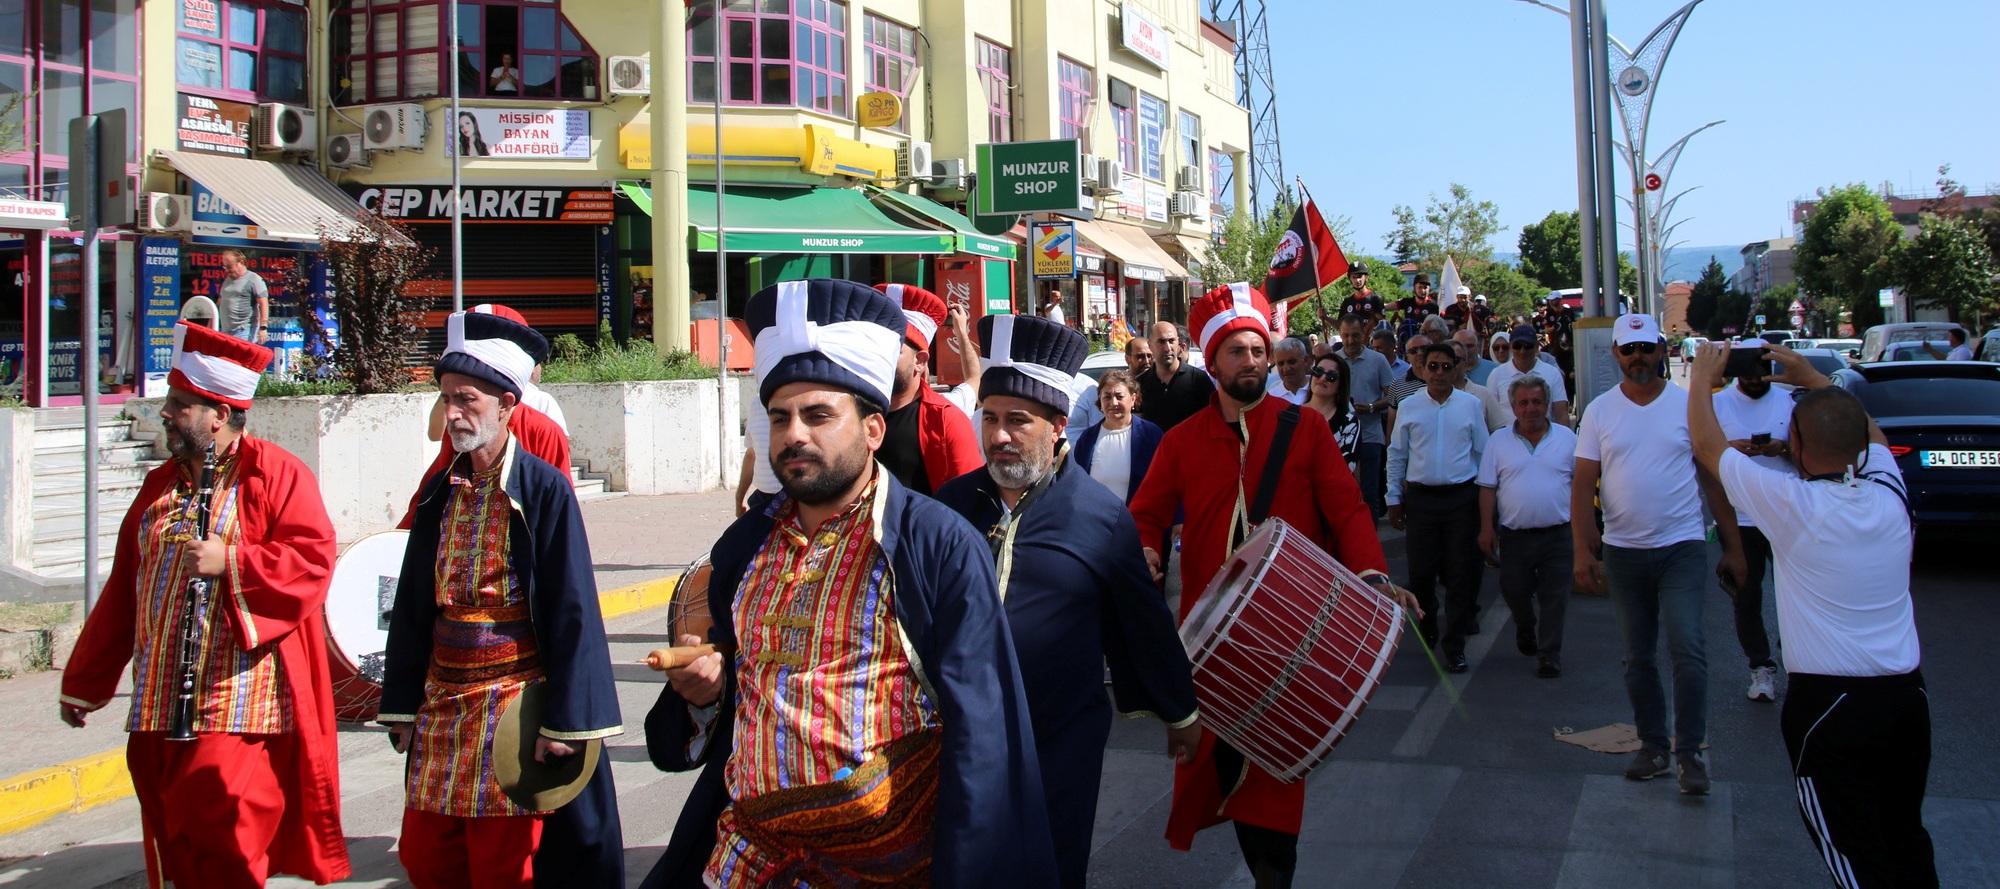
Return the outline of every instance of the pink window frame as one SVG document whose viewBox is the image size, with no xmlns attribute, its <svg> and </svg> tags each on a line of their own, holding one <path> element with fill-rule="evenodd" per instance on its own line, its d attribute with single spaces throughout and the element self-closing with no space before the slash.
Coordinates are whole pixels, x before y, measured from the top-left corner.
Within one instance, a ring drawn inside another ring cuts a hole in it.
<svg viewBox="0 0 2000 889">
<path fill-rule="evenodd" d="M 841 0 L 790 0 L 786 13 L 726 9 L 714 20 L 714 54 L 697 54 L 693 27 L 688 32 L 688 102 L 711 105 L 714 97 L 698 97 L 694 92 L 698 69 L 705 65 L 714 69 L 714 84 L 726 107 L 792 107 L 807 108 L 845 119 L 851 116 L 847 69 L 847 25 L 852 19 L 846 3 Z M 827 77 L 831 85 L 837 82 L 842 107 L 832 107 L 832 103 L 801 102 L 801 88 L 807 74 Z M 788 38 L 788 53 L 785 59 L 766 58 L 762 56 L 761 37 L 765 21 L 784 21 Z M 751 21 L 752 56 L 740 58 L 728 54 L 729 24 L 738 21 Z M 767 101 L 761 68 L 782 63 L 788 70 L 786 94 L 781 101 Z M 830 65 L 817 65 L 800 61 L 799 41 L 801 37 L 827 39 Z M 729 89 L 729 65 L 751 65 L 751 93 L 748 99 L 736 98 Z M 842 10 L 842 28 L 835 29 L 828 19 L 833 6 Z M 801 16 L 797 11 L 801 5 L 811 5 L 813 13 Z"/>
<path fill-rule="evenodd" d="M 283 96 L 282 101 L 309 103 L 312 96 L 310 66 L 306 55 L 274 51 L 265 46 L 269 11 L 298 13 L 307 32 L 301 36 L 310 49 L 311 14 L 306 8 L 260 0 L 213 0 L 221 14 L 218 20 L 218 35 L 212 36 L 180 29 L 179 22 L 181 0 L 174 0 L 175 30 L 175 54 L 179 53 L 179 41 L 186 40 L 208 44 L 220 48 L 221 80 L 224 86 L 217 88 L 180 83 L 176 75 L 176 89 L 188 93 L 240 101 L 255 102 L 272 97 L 264 91 L 264 78 L 268 70 L 264 63 L 266 56 L 296 61 L 306 73 L 305 95 L 301 97 Z M 229 36 L 233 3 L 248 6 L 257 11 L 256 44 L 234 43 Z M 254 56 L 256 89 L 245 91 L 230 87 L 232 52 L 243 52 Z"/>
<path fill-rule="evenodd" d="M 907 80 L 902 83 L 886 83 L 878 74 L 882 66 L 877 64 L 876 56 L 898 61 L 913 75 L 919 66 L 913 49 L 917 30 L 868 12 L 864 15 L 863 42 L 868 55 L 867 70 L 868 91 L 885 91 L 893 93 L 903 100 L 904 113 L 890 129 L 900 133 L 908 133 L 910 114 L 908 106 L 911 83 Z M 882 45 L 876 41 L 877 31 L 883 28 L 892 28 L 907 34 L 913 51 L 906 53 L 901 48 Z"/>
<path fill-rule="evenodd" d="M 994 142 L 1011 142 L 1014 138 L 1014 119 L 1012 98 L 1011 49 L 979 37 L 976 45 L 975 70 L 981 75 L 987 98 L 989 139 Z"/>
<path fill-rule="evenodd" d="M 1081 140 L 1082 150 L 1088 153 L 1091 149 L 1090 132 L 1094 97 L 1095 75 L 1092 69 L 1068 58 L 1059 56 L 1060 122 L 1060 138 L 1076 138 Z"/>
</svg>

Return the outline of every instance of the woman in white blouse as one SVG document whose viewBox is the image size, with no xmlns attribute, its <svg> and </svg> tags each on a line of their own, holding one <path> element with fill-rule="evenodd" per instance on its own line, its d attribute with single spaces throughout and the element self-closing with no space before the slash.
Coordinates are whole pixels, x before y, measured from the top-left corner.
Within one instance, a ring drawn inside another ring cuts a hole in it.
<svg viewBox="0 0 2000 889">
<path fill-rule="evenodd" d="M 1103 420 L 1089 427 L 1076 442 L 1075 457 L 1078 465 L 1128 503 L 1139 487 L 1163 434 L 1159 426 L 1132 414 L 1139 401 L 1139 388 L 1133 376 L 1125 370 L 1110 370 L 1098 380 L 1098 405 L 1104 416 Z"/>
</svg>

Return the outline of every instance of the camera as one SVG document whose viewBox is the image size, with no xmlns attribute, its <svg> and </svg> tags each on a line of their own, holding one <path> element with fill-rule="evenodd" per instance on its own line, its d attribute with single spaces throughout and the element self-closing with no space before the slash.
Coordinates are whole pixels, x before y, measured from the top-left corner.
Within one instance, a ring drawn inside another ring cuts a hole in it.
<svg viewBox="0 0 2000 889">
<path fill-rule="evenodd" d="M 1776 363 L 1765 359 L 1766 347 L 1760 343 L 1756 345 L 1732 347 L 1727 357 L 1723 371 L 1723 375 L 1728 378 L 1739 378 L 1749 376 L 1773 377 L 1779 373 Z"/>
</svg>

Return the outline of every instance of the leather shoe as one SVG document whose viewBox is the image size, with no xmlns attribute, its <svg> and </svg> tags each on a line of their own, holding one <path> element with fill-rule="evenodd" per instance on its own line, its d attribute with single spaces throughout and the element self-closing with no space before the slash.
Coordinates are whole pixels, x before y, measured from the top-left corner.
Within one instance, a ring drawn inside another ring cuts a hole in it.
<svg viewBox="0 0 2000 889">
<path fill-rule="evenodd" d="M 1531 635 L 1517 635 L 1517 649 L 1523 656 L 1533 656 L 1537 655 L 1539 651 L 1536 639 Z"/>
<path fill-rule="evenodd" d="M 1540 661 L 1536 674 L 1538 678 L 1550 679 L 1561 677 L 1561 667 L 1559 661 L 1551 657 L 1542 657 Z"/>
<path fill-rule="evenodd" d="M 1445 669 L 1452 673 L 1466 673 L 1469 669 L 1469 664 L 1464 654 L 1447 654 L 1444 659 Z"/>
</svg>

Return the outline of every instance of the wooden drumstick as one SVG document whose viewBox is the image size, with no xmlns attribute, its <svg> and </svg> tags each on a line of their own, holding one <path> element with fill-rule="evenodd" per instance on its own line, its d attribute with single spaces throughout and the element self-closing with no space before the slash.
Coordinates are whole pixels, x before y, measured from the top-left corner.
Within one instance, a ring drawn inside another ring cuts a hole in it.
<svg viewBox="0 0 2000 889">
<path fill-rule="evenodd" d="M 691 646 L 679 646 L 651 651 L 641 662 L 655 670 L 661 671 L 686 667 L 699 659 L 717 651 L 717 647 L 711 643 Z"/>
</svg>

